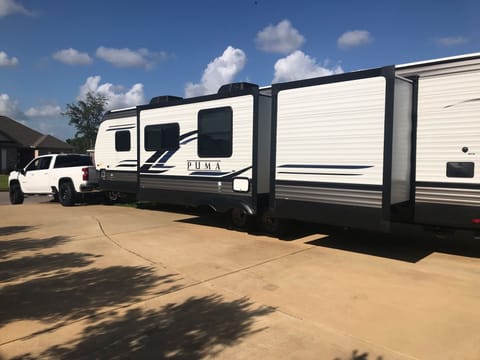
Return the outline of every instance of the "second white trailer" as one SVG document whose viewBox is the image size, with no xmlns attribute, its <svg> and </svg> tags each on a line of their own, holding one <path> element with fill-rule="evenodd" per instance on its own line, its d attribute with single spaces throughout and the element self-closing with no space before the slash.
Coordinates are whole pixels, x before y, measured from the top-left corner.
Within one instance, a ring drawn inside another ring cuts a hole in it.
<svg viewBox="0 0 480 360">
<path fill-rule="evenodd" d="M 415 202 L 414 223 L 445 227 L 479 229 L 480 223 L 480 53 L 478 53 L 401 65 L 397 66 L 397 73 L 414 78 L 418 86 L 416 130 L 416 136 L 414 156 L 415 169 L 414 182 L 414 196 Z"/>
<path fill-rule="evenodd" d="M 303 220 L 335 225 L 379 229 L 387 229 L 391 221 L 408 217 L 412 210 L 411 175 L 413 86 L 411 81 L 396 76 L 394 66 L 376 69 L 272 85 L 273 105 L 273 146 L 272 177 L 270 200 L 275 217 Z"/>
</svg>

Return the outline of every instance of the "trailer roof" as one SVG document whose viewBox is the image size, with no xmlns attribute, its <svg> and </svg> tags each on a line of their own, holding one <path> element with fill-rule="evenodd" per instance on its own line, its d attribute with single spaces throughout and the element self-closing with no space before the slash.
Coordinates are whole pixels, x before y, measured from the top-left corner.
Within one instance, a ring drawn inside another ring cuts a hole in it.
<svg viewBox="0 0 480 360">
<path fill-rule="evenodd" d="M 480 58 L 480 52 L 476 52 L 478 53 L 472 53 L 455 56 L 442 58 L 432 59 L 423 61 L 407 63 L 398 65 L 396 65 L 397 70 L 398 69 L 403 69 L 411 67 L 419 66 L 424 65 L 431 65 L 443 63 L 453 62 L 461 60 L 468 60 Z"/>
</svg>

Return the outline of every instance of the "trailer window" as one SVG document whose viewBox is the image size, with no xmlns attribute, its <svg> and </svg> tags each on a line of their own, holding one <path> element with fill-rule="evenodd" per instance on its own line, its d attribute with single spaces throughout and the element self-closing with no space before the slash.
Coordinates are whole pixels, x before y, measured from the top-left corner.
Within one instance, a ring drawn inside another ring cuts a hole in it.
<svg viewBox="0 0 480 360">
<path fill-rule="evenodd" d="M 448 162 L 447 165 L 447 169 L 446 173 L 447 177 L 464 178 L 473 178 L 474 176 L 474 163 L 472 162 Z"/>
<path fill-rule="evenodd" d="M 221 107 L 223 108 L 208 109 L 199 111 L 198 116 L 198 153 L 199 157 L 230 157 L 232 154 L 232 111 L 231 107 Z"/>
<path fill-rule="evenodd" d="M 131 140 L 130 131 L 118 131 L 116 132 L 115 133 L 115 149 L 120 152 L 123 151 L 130 151 L 131 147 Z"/>
<path fill-rule="evenodd" d="M 144 146 L 146 151 L 156 151 L 175 150 L 179 148 L 179 135 L 180 131 L 178 123 L 168 123 L 170 124 L 153 125 L 145 127 L 145 142 Z"/>
</svg>

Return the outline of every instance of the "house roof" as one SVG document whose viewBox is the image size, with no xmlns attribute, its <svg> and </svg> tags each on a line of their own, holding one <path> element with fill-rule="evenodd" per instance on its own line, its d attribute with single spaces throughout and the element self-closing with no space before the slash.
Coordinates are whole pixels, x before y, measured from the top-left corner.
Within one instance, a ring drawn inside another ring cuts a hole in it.
<svg viewBox="0 0 480 360">
<path fill-rule="evenodd" d="M 73 148 L 72 146 L 50 135 L 45 135 L 24 125 L 5 116 L 0 116 L 0 132 L 10 139 L 14 142 L 17 143 L 23 147 L 45 149 L 43 148 L 54 149 L 60 149 L 64 150 Z"/>
</svg>

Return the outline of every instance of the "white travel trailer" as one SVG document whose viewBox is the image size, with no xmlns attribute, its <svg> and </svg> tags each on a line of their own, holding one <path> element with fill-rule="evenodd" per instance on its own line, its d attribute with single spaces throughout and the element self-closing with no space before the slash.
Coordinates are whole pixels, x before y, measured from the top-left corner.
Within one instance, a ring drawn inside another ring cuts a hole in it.
<svg viewBox="0 0 480 360">
<path fill-rule="evenodd" d="M 246 227 L 251 217 L 267 206 L 270 178 L 269 168 L 270 154 L 271 97 L 262 93 L 256 85 L 245 83 L 239 83 L 222 86 L 217 94 L 180 100 L 173 103 L 156 103 L 138 107 L 138 159 L 139 163 L 138 176 L 138 200 L 197 206 L 208 206 L 219 212 L 231 212 L 233 222 L 236 227 Z"/>
<path fill-rule="evenodd" d="M 100 173 L 100 188 L 107 192 L 113 200 L 116 196 L 118 193 L 128 193 L 135 194 L 137 190 L 137 137 L 136 124 L 137 118 L 136 111 L 136 107 L 110 111 L 105 114 L 98 130 L 95 147 L 95 164 L 96 168 Z"/>
<path fill-rule="evenodd" d="M 408 64 L 397 66 L 397 73 L 415 79 L 418 88 L 415 149 L 413 162 L 415 166 L 414 179 L 414 222 L 428 225 L 478 229 L 480 225 L 480 53 L 472 54 Z"/>
<path fill-rule="evenodd" d="M 273 232 L 278 224 L 277 219 L 295 219 L 333 225 L 382 230 L 388 230 L 392 222 L 476 230 L 480 225 L 480 121 L 480 53 L 354 72 L 272 85 L 270 89 L 259 89 L 256 85 L 244 83 L 225 85 L 217 94 L 187 99 L 168 97 L 155 98 L 149 105 L 107 113 L 99 131 L 95 152 L 97 169 L 101 171 L 101 187 L 106 190 L 137 194 L 138 200 L 196 206 L 207 205 L 220 212 L 230 211 L 236 227 L 245 227 L 256 215 L 261 215 L 266 231 Z"/>
<path fill-rule="evenodd" d="M 273 109 L 272 138 L 273 142 L 272 180 L 270 202 L 275 217 L 309 221 L 335 225 L 379 229 L 387 229 L 390 223 L 407 215 L 412 206 L 411 187 L 412 116 L 413 102 L 413 81 L 395 75 L 395 67 L 382 68 L 272 85 Z"/>
</svg>

